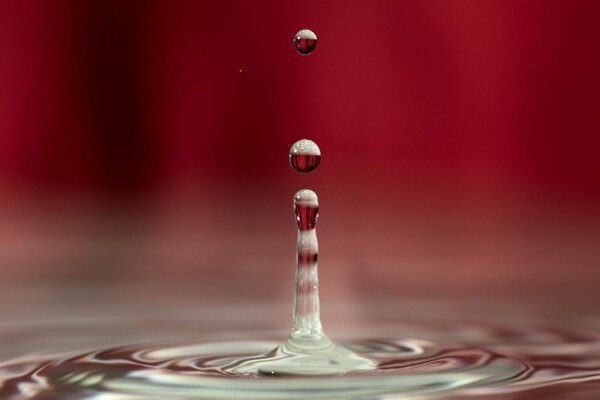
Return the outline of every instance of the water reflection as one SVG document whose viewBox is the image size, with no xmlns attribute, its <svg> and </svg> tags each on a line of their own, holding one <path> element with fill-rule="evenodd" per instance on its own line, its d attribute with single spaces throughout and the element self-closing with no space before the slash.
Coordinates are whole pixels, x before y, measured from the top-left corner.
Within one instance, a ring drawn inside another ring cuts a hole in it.
<svg viewBox="0 0 600 400">
<path fill-rule="evenodd" d="M 228 332 L 228 341 L 263 335 L 274 343 L 288 333 L 293 286 L 294 240 L 289 207 L 278 207 L 279 198 L 274 194 L 274 202 L 265 204 L 248 192 L 245 199 L 258 207 L 250 212 L 229 196 L 207 195 L 189 204 L 174 199 L 135 206 L 107 207 L 78 202 L 79 208 L 57 204 L 16 205 L 0 208 L 3 224 L 0 228 L 0 359 L 13 375 L 27 375 L 13 360 L 22 356 L 34 366 L 46 359 L 38 353 L 77 356 L 132 345 L 193 343 Z M 347 235 L 353 221 L 343 218 L 362 200 L 358 198 L 353 204 L 342 203 L 324 213 L 322 255 L 323 321 L 334 337 L 365 343 L 385 338 L 433 341 L 443 350 L 446 343 L 497 354 L 527 367 L 503 379 L 504 385 L 483 384 L 446 393 L 443 398 L 482 396 L 505 399 L 552 398 L 596 399 L 598 395 L 597 372 L 600 368 L 598 342 L 597 296 L 595 287 L 598 271 L 589 267 L 600 262 L 590 230 L 595 226 L 591 221 L 563 223 L 558 217 L 550 221 L 532 211 L 524 216 L 513 210 L 491 219 L 453 214 L 407 213 L 389 208 L 370 211 L 368 218 L 360 221 L 362 235 Z M 446 359 L 435 366 L 453 368 L 459 360 L 474 360 L 459 357 Z M 413 366 L 413 372 L 429 368 L 431 359 L 423 358 Z M 397 369 L 402 366 L 389 359 L 388 367 Z M 281 204 L 289 204 L 283 190 Z M 223 218 L 231 212 L 236 218 Z"/>
</svg>

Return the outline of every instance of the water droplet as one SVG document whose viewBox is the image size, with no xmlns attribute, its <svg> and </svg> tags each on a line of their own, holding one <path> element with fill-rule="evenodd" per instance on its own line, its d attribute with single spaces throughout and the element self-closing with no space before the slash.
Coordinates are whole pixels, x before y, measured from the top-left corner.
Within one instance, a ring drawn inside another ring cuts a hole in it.
<svg viewBox="0 0 600 400">
<path fill-rule="evenodd" d="M 308 55 L 314 51 L 317 45 L 317 37 L 314 32 L 308 29 L 302 29 L 296 33 L 293 40 L 294 46 L 299 54 L 304 55 Z"/>
<path fill-rule="evenodd" d="M 320 163 L 321 155 L 320 149 L 313 141 L 306 139 L 302 139 L 293 144 L 289 152 L 290 166 L 296 171 L 302 173 L 310 173 L 317 169 Z"/>
</svg>

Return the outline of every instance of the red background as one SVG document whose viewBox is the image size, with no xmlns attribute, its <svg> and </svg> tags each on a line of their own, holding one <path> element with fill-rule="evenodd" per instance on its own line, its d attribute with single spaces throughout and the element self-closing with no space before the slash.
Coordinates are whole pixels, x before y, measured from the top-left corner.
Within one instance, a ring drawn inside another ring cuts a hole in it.
<svg viewBox="0 0 600 400">
<path fill-rule="evenodd" d="M 599 75 L 600 3 L 593 1 L 236 1 L 4 1 L 0 1 L 0 260 L 0 276 L 5 283 L 31 284 L 39 281 L 130 282 L 146 277 L 148 286 L 191 275 L 202 289 L 242 286 L 250 279 L 270 278 L 282 283 L 281 296 L 289 296 L 295 234 L 290 209 L 293 192 L 306 186 L 316 190 L 321 200 L 320 236 L 323 285 L 347 289 L 345 297 L 372 290 L 379 294 L 476 292 L 506 297 L 532 289 L 595 300 L 600 244 Z M 317 141 L 324 155 L 318 172 L 300 177 L 286 165 L 289 145 L 302 137 Z M 306 58 L 296 54 L 290 40 L 300 28 L 314 29 L 319 39 L 317 50 Z"/>
</svg>

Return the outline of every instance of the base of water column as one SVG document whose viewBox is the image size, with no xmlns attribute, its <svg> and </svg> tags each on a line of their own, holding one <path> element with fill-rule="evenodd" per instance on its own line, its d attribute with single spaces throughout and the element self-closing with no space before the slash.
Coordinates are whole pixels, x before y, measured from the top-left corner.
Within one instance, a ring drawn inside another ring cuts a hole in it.
<svg viewBox="0 0 600 400">
<path fill-rule="evenodd" d="M 302 375 L 338 375 L 353 372 L 366 372 L 378 368 L 375 362 L 331 341 L 326 335 L 315 338 L 306 338 L 290 337 L 282 344 L 261 357 L 255 357 L 242 360 L 236 362 L 225 369 L 229 372 L 242 375 L 264 375 L 279 376 Z"/>
</svg>

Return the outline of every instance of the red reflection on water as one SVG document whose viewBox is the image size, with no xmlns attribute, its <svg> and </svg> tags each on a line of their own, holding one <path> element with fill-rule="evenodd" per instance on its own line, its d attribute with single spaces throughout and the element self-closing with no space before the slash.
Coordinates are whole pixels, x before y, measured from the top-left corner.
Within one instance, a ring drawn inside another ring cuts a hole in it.
<svg viewBox="0 0 600 400">
<path fill-rule="evenodd" d="M 305 154 L 295 154 L 290 156 L 290 164 L 293 169 L 298 172 L 303 173 L 309 173 L 317 169 L 320 163 L 321 155 Z"/>
<path fill-rule="evenodd" d="M 315 39 L 296 38 L 294 41 L 294 45 L 296 49 L 299 53 L 303 55 L 307 55 L 311 53 L 316 48 L 317 44 L 317 40 Z"/>
<path fill-rule="evenodd" d="M 315 228 L 319 211 L 319 207 L 310 206 L 308 205 L 300 204 L 295 206 L 295 211 L 296 219 L 298 224 L 298 228 L 302 231 L 306 231 Z"/>
</svg>

